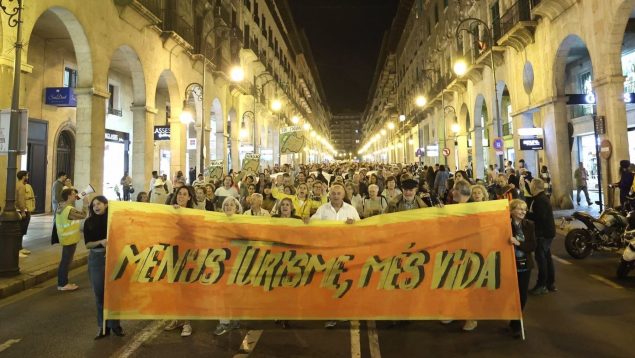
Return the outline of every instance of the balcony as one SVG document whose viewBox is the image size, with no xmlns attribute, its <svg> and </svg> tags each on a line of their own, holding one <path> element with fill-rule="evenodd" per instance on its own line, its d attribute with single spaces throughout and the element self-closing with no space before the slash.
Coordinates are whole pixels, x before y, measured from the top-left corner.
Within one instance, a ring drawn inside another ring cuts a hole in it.
<svg viewBox="0 0 635 358">
<path fill-rule="evenodd" d="M 532 15 L 536 16 L 545 17 L 551 20 L 555 19 L 559 16 L 565 11 L 580 0 L 530 0 L 531 10 Z"/>
<path fill-rule="evenodd" d="M 195 37 L 193 27 L 184 20 L 182 16 L 178 16 L 177 12 L 167 9 L 163 9 L 163 29 L 164 33 L 172 33 L 178 36 L 175 40 L 180 43 L 179 38 L 185 43 L 183 44 L 191 47 L 195 44 Z"/>
<path fill-rule="evenodd" d="M 493 27 L 500 30 L 499 36 L 495 33 L 497 43 L 502 46 L 509 46 L 520 52 L 528 45 L 534 42 L 534 32 L 538 22 L 531 21 L 530 0 L 519 0 L 509 8 L 505 14 L 501 18 L 496 20 Z"/>
<path fill-rule="evenodd" d="M 214 17 L 226 26 L 230 26 L 232 25 L 230 12 L 223 6 L 221 5 L 217 5 L 214 11 Z"/>
<path fill-rule="evenodd" d="M 162 18 L 162 4 L 163 0 L 136 0 L 129 3 L 132 7 L 145 17 L 154 23 L 160 23 Z"/>
</svg>

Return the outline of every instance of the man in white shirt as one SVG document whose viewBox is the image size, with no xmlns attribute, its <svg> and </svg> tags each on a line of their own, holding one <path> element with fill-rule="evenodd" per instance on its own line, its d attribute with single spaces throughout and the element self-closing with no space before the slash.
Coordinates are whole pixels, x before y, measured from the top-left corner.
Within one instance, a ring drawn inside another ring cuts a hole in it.
<svg viewBox="0 0 635 358">
<path fill-rule="evenodd" d="M 320 206 L 315 214 L 311 217 L 311 221 L 318 220 L 331 220 L 342 221 L 348 224 L 352 224 L 360 219 L 358 212 L 353 206 L 343 201 L 345 194 L 345 187 L 338 183 L 332 185 L 329 194 L 330 202 L 327 203 Z M 325 328 L 332 328 L 336 326 L 337 322 L 335 321 L 327 321 L 325 324 Z"/>
<path fill-rule="evenodd" d="M 357 210 L 351 205 L 343 201 L 345 194 L 344 186 L 340 184 L 333 184 L 329 194 L 330 202 L 327 203 L 320 206 L 315 214 L 311 217 L 311 221 L 316 220 L 330 220 L 343 221 L 349 224 L 353 224 L 356 220 L 360 220 Z"/>
</svg>

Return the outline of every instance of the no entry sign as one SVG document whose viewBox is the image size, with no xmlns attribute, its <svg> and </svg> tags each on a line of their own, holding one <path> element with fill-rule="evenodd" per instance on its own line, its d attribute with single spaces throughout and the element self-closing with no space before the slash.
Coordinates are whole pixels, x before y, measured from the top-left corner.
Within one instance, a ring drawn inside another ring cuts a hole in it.
<svg viewBox="0 0 635 358">
<path fill-rule="evenodd" d="M 443 149 L 443 154 L 446 158 L 447 157 L 449 156 L 451 152 L 449 148 L 447 148 L 447 147 Z"/>
</svg>

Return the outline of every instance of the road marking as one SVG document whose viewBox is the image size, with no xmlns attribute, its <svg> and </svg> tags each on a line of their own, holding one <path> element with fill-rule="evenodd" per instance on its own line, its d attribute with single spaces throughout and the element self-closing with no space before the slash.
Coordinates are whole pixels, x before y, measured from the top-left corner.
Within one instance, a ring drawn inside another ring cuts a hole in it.
<svg viewBox="0 0 635 358">
<path fill-rule="evenodd" d="M 592 274 L 590 274 L 591 277 L 611 287 L 618 289 L 624 289 L 624 287 L 618 284 L 614 283 L 614 282 L 603 277 L 598 275 Z"/>
<path fill-rule="evenodd" d="M 13 345 L 20 342 L 22 340 L 20 339 L 10 339 L 4 342 L 5 343 L 0 344 L 0 352 L 2 352 L 6 350 L 12 346 Z"/>
<path fill-rule="evenodd" d="M 240 353 L 234 355 L 233 358 L 244 358 L 248 357 L 250 353 L 252 353 L 255 347 L 262 335 L 263 330 L 249 330 L 241 343 Z"/>
<path fill-rule="evenodd" d="M 560 263 L 567 265 L 572 265 L 572 263 L 557 256 L 556 255 L 552 255 L 552 259 Z"/>
<path fill-rule="evenodd" d="M 118 351 L 110 357 L 125 358 L 130 357 L 142 344 L 156 337 L 163 328 L 165 324 L 165 321 L 161 320 L 159 321 L 154 321 L 148 325 L 139 333 L 127 344 Z"/>
<path fill-rule="evenodd" d="M 359 321 L 351 321 L 351 326 L 350 330 L 351 336 L 351 354 L 352 358 L 361 358 L 361 351 Z"/>
<path fill-rule="evenodd" d="M 367 325 L 369 341 L 370 353 L 371 358 L 381 358 L 380 348 L 378 340 L 378 335 L 375 321 L 367 321 Z"/>
</svg>

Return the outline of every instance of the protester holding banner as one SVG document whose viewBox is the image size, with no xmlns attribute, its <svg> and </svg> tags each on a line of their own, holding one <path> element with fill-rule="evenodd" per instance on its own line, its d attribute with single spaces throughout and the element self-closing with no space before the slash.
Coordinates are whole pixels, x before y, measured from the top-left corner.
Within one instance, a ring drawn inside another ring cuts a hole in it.
<svg viewBox="0 0 635 358">
<path fill-rule="evenodd" d="M 84 206 L 81 212 L 74 208 L 78 193 L 76 189 L 69 188 L 62 190 L 61 197 L 63 201 L 58 208 L 55 217 L 55 225 L 60 244 L 62 245 L 62 255 L 58 269 L 58 283 L 57 287 L 59 291 L 74 291 L 79 287 L 75 284 L 68 282 L 68 273 L 77 245 L 81 238 L 80 229 L 81 221 L 87 217 L 88 211 L 86 207 L 88 204 L 88 196 L 83 197 L 83 202 Z"/>
<path fill-rule="evenodd" d="M 271 217 L 281 218 L 285 218 L 302 219 L 301 217 L 296 215 L 294 206 L 293 205 L 293 201 L 289 198 L 285 198 L 280 201 L 279 206 L 279 213 L 276 214 Z"/>
<path fill-rule="evenodd" d="M 88 262 L 88 273 L 95 297 L 96 301 L 98 332 L 94 339 L 97 340 L 110 335 L 111 330 L 117 336 L 124 336 L 124 332 L 121 326 L 119 320 L 106 320 L 106 327 L 103 327 L 104 283 L 105 279 L 105 270 L 107 238 L 108 204 L 107 198 L 103 196 L 98 196 L 93 198 L 89 206 L 89 217 L 85 220 L 84 227 L 84 239 L 86 247 L 89 251 Z"/>
<path fill-rule="evenodd" d="M 472 193 L 471 196 L 471 200 L 474 202 L 478 202 L 487 201 L 489 197 L 487 190 L 484 185 L 480 184 L 476 184 L 471 186 Z"/>
<path fill-rule="evenodd" d="M 277 199 L 280 200 L 284 198 L 288 198 L 293 201 L 296 214 L 303 218 L 308 218 L 311 214 L 311 210 L 316 209 L 321 205 L 321 202 L 314 201 L 307 195 L 309 194 L 307 185 L 303 183 L 298 186 L 296 195 L 281 193 L 277 188 L 273 188 L 272 191 L 273 196 Z"/>
<path fill-rule="evenodd" d="M 269 182 L 265 184 L 265 185 L 263 193 L 263 199 L 262 208 L 268 211 L 272 214 L 274 214 L 273 210 L 276 204 L 276 198 L 273 196 L 272 191 L 272 184 Z"/>
<path fill-rule="evenodd" d="M 194 207 L 195 208 L 201 210 L 206 210 L 206 199 L 205 188 L 202 186 L 196 186 L 195 189 L 195 194 L 196 202 L 197 202 Z"/>
<path fill-rule="evenodd" d="M 244 211 L 248 210 L 251 206 L 251 202 L 252 196 L 255 192 L 256 188 L 255 184 L 248 184 L 247 186 L 247 190 L 244 196 L 242 196 L 240 200 L 241 206 L 242 206 Z"/>
<path fill-rule="evenodd" d="M 376 184 L 370 184 L 368 187 L 369 197 L 362 200 L 362 215 L 359 215 L 363 218 L 366 218 L 381 214 L 384 212 L 388 205 L 388 202 L 384 196 L 378 196 L 379 188 Z"/>
<path fill-rule="evenodd" d="M 233 215 L 242 213 L 242 208 L 239 202 L 234 196 L 229 196 L 225 198 L 222 204 L 223 212 L 229 217 L 233 216 Z M 214 331 L 214 335 L 219 336 L 224 334 L 232 330 L 240 328 L 239 322 L 234 320 L 228 320 L 219 320 L 219 323 Z"/>
<path fill-rule="evenodd" d="M 250 208 L 244 211 L 244 215 L 270 217 L 270 213 L 266 210 L 261 207 L 263 200 L 263 196 L 258 193 L 252 193 L 250 200 Z"/>
<path fill-rule="evenodd" d="M 178 209 L 182 207 L 187 208 L 195 208 L 197 204 L 194 188 L 191 186 L 182 186 L 177 188 L 171 201 L 171 205 Z M 187 321 L 181 321 L 173 320 L 168 323 L 164 328 L 165 331 L 171 331 L 177 328 L 182 327 L 181 336 L 186 338 L 192 334 L 192 328 L 189 320 Z M 181 182 L 181 179 L 178 179 L 177 182 Z"/>
<path fill-rule="evenodd" d="M 403 194 L 397 195 L 393 200 L 389 202 L 385 212 L 390 213 L 404 211 L 414 209 L 425 208 L 429 206 L 420 198 L 416 195 L 417 189 L 418 184 L 416 180 L 412 179 L 408 179 L 402 182 Z"/>
<path fill-rule="evenodd" d="M 238 198 L 240 197 L 238 192 L 234 186 L 234 181 L 232 175 L 226 175 L 223 180 L 223 186 L 217 188 L 215 192 L 217 206 L 222 207 L 222 204 L 227 197 L 233 197 Z"/>
<path fill-rule="evenodd" d="M 514 246 L 520 298 L 521 304 L 523 310 L 527 300 L 529 284 L 532 269 L 534 265 L 532 255 L 537 246 L 535 234 L 535 227 L 533 223 L 525 218 L 527 211 L 527 206 L 525 202 L 519 199 L 513 199 L 510 203 L 510 210 L 512 222 L 512 229 L 513 235 L 510 241 Z M 509 323 L 514 338 L 522 338 L 522 325 L 520 320 L 514 320 Z"/>
</svg>

